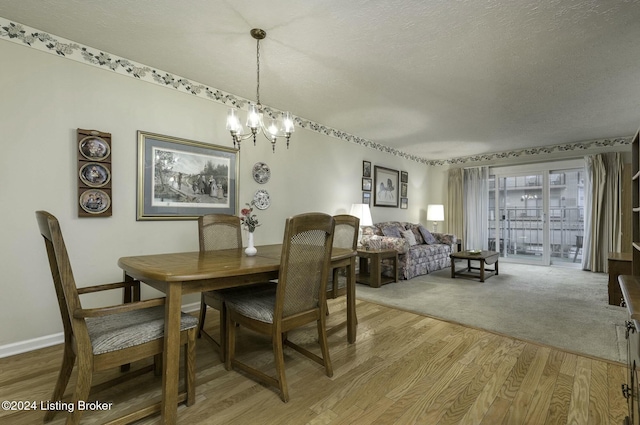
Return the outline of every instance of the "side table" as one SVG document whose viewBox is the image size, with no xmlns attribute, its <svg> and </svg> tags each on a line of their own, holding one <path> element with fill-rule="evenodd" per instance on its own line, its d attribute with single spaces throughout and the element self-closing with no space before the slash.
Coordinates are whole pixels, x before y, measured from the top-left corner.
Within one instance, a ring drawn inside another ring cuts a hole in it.
<svg viewBox="0 0 640 425">
<path fill-rule="evenodd" d="M 356 276 L 356 282 L 367 284 L 372 287 L 377 288 L 384 284 L 398 281 L 398 260 L 397 251 L 392 249 L 384 250 L 365 250 L 357 249 L 357 255 L 359 258 L 359 272 Z M 382 260 L 391 258 L 393 265 L 394 273 L 394 277 L 390 277 L 382 276 Z"/>
</svg>

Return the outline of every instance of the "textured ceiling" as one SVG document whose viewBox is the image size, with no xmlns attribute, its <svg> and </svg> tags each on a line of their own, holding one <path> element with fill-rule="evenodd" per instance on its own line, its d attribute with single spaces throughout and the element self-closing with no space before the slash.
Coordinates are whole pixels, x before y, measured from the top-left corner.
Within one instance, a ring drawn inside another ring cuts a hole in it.
<svg viewBox="0 0 640 425">
<path fill-rule="evenodd" d="M 250 99 L 256 99 L 255 41 L 249 35 L 250 28 L 264 28 L 268 35 L 261 45 L 261 103 L 426 159 L 446 159 L 486 153 L 632 135 L 640 122 L 640 0 L 554 0 L 544 1 L 502 0 L 425 1 L 417 0 L 323 0 L 309 1 L 283 0 L 258 2 L 245 0 L 0 0 L 1 17 Z"/>
</svg>

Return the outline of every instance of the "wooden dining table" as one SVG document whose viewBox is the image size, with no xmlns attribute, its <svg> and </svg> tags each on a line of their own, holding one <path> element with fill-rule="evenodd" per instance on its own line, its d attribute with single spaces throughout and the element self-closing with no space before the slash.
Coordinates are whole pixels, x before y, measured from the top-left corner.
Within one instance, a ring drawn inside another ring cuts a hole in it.
<svg viewBox="0 0 640 425">
<path fill-rule="evenodd" d="M 175 424 L 177 420 L 180 346 L 180 320 L 183 295 L 218 289 L 247 285 L 258 282 L 264 282 L 278 278 L 282 244 L 257 246 L 257 255 L 249 257 L 245 255 L 243 249 L 233 249 L 202 252 L 188 252 L 135 256 L 121 257 L 118 261 L 118 266 L 124 270 L 125 280 L 138 280 L 166 294 L 165 315 L 165 341 L 164 339 L 161 415 L 163 424 Z M 347 339 L 349 343 L 355 342 L 357 323 L 355 305 L 355 265 L 356 251 L 342 248 L 332 248 L 331 268 L 345 267 L 347 271 Z"/>
</svg>

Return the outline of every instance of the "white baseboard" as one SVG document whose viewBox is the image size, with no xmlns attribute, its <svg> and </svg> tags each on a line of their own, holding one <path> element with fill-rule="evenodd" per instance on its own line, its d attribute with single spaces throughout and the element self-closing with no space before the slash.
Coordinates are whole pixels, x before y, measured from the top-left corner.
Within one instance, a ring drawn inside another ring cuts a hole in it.
<svg viewBox="0 0 640 425">
<path fill-rule="evenodd" d="M 0 358 L 3 358 L 36 350 L 63 343 L 64 341 L 64 334 L 62 332 L 54 334 L 0 346 Z M 200 302 L 196 302 L 182 306 L 182 312 L 190 313 L 200 310 Z"/>
<path fill-rule="evenodd" d="M 31 351 L 48 347 L 53 345 L 62 344 L 64 341 L 64 334 L 61 332 L 54 334 L 45 336 L 0 346 L 0 358 L 3 358 Z"/>
</svg>

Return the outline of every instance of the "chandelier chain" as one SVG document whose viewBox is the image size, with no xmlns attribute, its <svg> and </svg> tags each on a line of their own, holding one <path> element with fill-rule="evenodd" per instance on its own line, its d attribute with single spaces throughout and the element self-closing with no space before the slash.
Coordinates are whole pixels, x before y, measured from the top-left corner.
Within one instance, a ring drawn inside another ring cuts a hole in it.
<svg viewBox="0 0 640 425">
<path fill-rule="evenodd" d="M 258 38 L 257 43 L 257 52 L 256 56 L 257 60 L 257 83 L 256 90 L 257 104 L 261 106 L 260 99 L 260 41 Z"/>
</svg>

